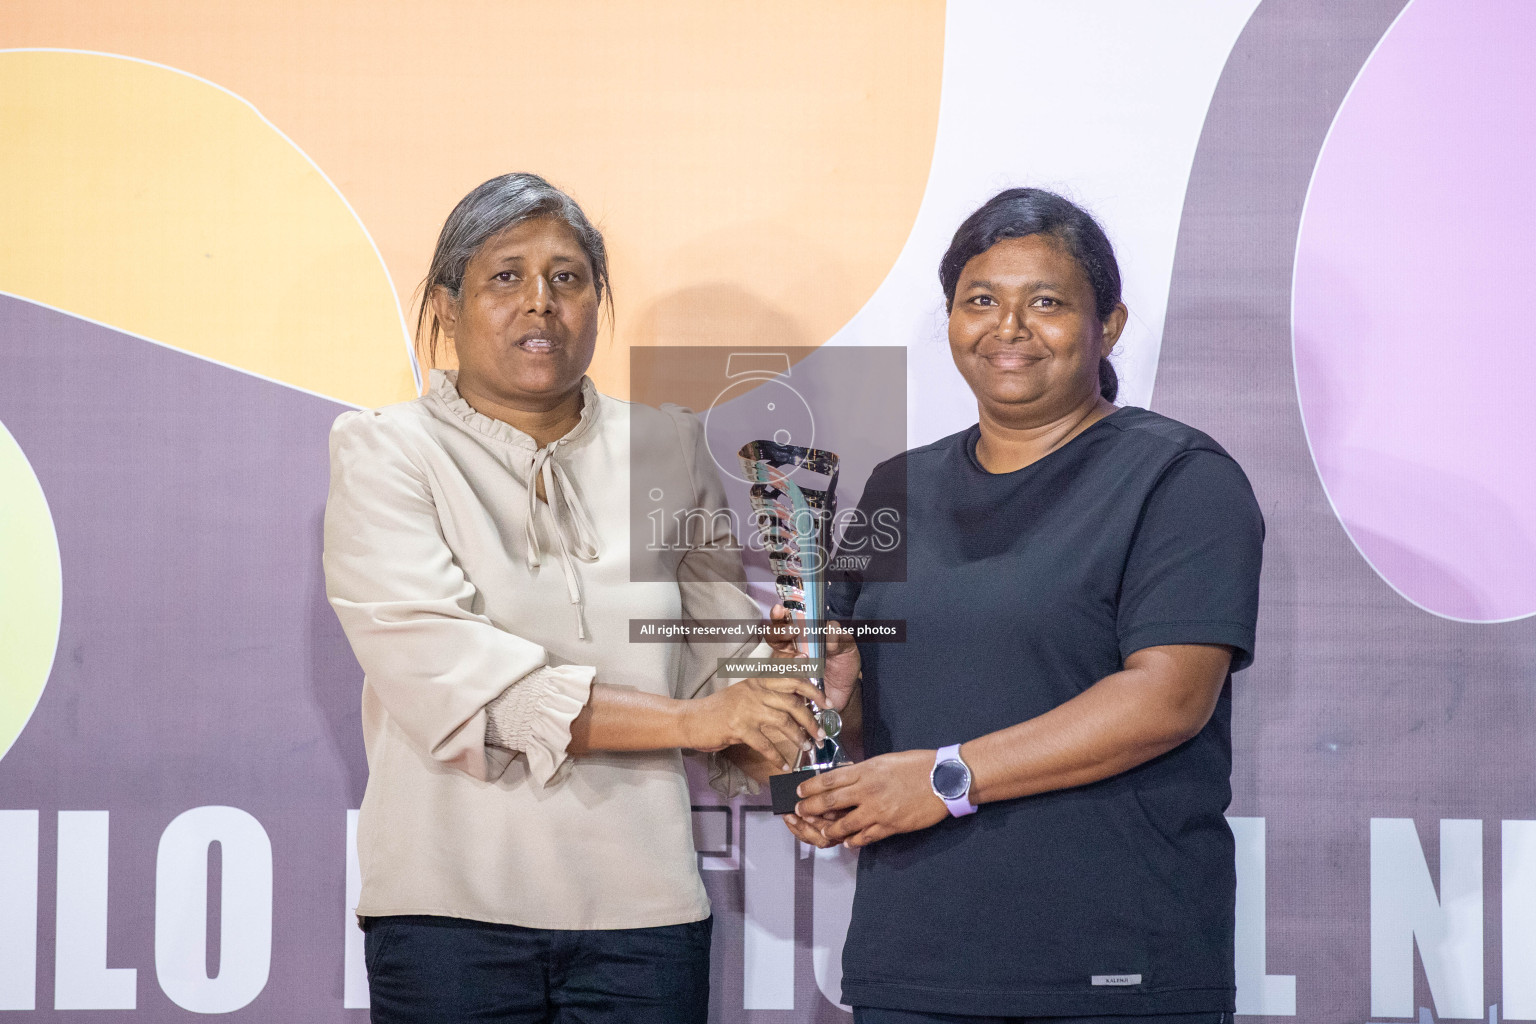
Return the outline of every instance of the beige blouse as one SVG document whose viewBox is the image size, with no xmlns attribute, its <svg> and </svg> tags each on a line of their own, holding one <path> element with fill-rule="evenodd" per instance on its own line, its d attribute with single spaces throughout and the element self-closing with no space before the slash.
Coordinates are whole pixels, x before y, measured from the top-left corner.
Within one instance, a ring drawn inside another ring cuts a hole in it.
<svg viewBox="0 0 1536 1024">
<path fill-rule="evenodd" d="M 455 390 L 455 374 L 433 371 L 430 393 L 414 402 L 340 415 L 331 432 L 331 486 L 326 510 L 324 561 L 329 598 L 365 672 L 362 717 L 370 774 L 358 825 L 362 915 L 431 914 L 542 928 L 595 929 L 659 926 L 700 920 L 709 914 L 692 843 L 689 794 L 680 751 L 566 755 L 570 724 L 586 702 L 593 680 L 681 698 L 714 692 L 716 659 L 741 654 L 742 644 L 629 643 L 629 620 L 640 618 L 756 618 L 758 608 L 731 578 L 740 572 L 726 517 L 695 517 L 712 536 L 670 537 L 658 546 L 630 515 L 631 482 L 669 506 L 722 510 L 726 499 L 696 417 L 673 406 L 655 410 L 602 396 L 586 379 L 580 424 L 541 451 L 527 434 L 476 412 Z M 729 790 L 745 780 L 718 760 L 711 779 Z M 531 496 L 533 475 L 544 477 L 548 504 Z"/>
</svg>

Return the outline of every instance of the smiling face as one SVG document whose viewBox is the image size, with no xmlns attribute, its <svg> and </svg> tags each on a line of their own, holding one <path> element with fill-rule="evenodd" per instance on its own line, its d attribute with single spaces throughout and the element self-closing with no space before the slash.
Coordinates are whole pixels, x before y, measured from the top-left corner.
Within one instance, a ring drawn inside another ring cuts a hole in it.
<svg viewBox="0 0 1536 1024">
<path fill-rule="evenodd" d="M 482 395 L 507 408 L 534 411 L 551 410 L 578 394 L 581 380 L 593 357 L 597 334 L 599 301 L 589 261 L 572 230 L 562 220 L 544 217 L 516 223 L 488 239 L 467 263 L 457 300 L 443 287 L 434 288 L 431 300 L 444 332 L 453 342 L 460 366 L 458 382 L 460 393 Z"/>
<path fill-rule="evenodd" d="M 1037 234 L 1003 239 L 970 260 L 959 274 L 947 332 L 954 362 L 978 400 L 983 416 L 1002 424 L 1020 427 L 1053 422 L 1098 401 L 1098 362 L 1112 350 L 1125 323 L 1126 307 L 1118 304 L 1107 320 L 1099 321 L 1092 284 L 1078 263 L 1053 237 Z"/>
</svg>

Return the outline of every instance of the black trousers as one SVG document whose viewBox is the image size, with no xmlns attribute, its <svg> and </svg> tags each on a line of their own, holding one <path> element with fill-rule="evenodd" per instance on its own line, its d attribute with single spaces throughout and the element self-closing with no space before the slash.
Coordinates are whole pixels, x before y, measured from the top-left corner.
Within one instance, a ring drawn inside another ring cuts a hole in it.
<svg viewBox="0 0 1536 1024">
<path fill-rule="evenodd" d="M 1233 1024 L 1232 1014 L 1220 1012 L 1162 1015 L 1128 1016 L 1123 1015 L 1080 1017 L 1007 1017 L 940 1014 L 865 1007 L 853 1007 L 854 1024 Z"/>
<path fill-rule="evenodd" d="M 580 931 L 536 929 L 432 916 L 390 916 L 366 920 L 365 950 L 373 1024 L 457 1024 L 474 1021 L 502 1024 L 707 1024 L 712 920 L 665 927 Z"/>
</svg>

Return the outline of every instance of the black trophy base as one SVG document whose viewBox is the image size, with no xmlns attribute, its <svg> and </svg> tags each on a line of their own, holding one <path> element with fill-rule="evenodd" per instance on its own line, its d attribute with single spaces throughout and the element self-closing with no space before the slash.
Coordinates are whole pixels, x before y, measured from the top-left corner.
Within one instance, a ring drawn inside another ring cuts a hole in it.
<svg viewBox="0 0 1536 1024">
<path fill-rule="evenodd" d="M 793 814 L 798 798 L 796 790 L 800 784 L 818 774 L 817 768 L 805 768 L 797 771 L 769 776 L 769 780 L 772 804 L 772 812 L 777 815 Z"/>
</svg>

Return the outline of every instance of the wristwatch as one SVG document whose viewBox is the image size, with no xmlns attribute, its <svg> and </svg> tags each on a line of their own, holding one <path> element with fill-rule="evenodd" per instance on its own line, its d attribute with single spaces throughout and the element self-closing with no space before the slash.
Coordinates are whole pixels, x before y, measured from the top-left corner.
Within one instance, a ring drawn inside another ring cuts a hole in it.
<svg viewBox="0 0 1536 1024">
<path fill-rule="evenodd" d="M 960 756 L 960 744 L 952 744 L 938 750 L 930 777 L 933 792 L 944 802 L 952 817 L 959 817 L 973 813 L 978 809 L 969 799 L 969 793 L 972 782 L 972 773 Z"/>
</svg>

